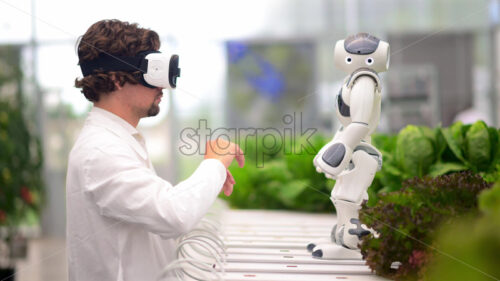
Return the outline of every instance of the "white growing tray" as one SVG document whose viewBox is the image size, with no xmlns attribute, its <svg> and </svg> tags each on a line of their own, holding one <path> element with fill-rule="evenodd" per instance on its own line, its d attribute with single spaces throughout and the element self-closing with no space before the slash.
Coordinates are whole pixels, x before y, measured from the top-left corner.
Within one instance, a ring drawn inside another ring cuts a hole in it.
<svg viewBox="0 0 500 281">
<path fill-rule="evenodd" d="M 230 272 L 222 275 L 225 281 L 252 281 L 250 280 L 259 281 L 327 281 L 337 280 L 356 281 L 376 281 L 387 280 L 380 277 L 372 275 L 332 274 L 306 274 L 296 273 L 292 274 L 272 273 L 248 273 Z"/>
<path fill-rule="evenodd" d="M 226 245 L 226 253 L 223 278 L 228 281 L 259 280 L 276 281 L 281 280 L 285 281 L 344 280 L 387 280 L 373 274 L 364 261 L 359 259 L 331 260 L 314 259 L 306 249 L 308 243 L 315 240 L 329 237 L 331 229 L 337 218 L 331 214 L 313 214 L 294 212 L 253 210 L 229 210 L 224 213 L 221 220 L 222 228 L 221 237 Z M 216 270 L 221 271 L 216 265 Z"/>
</svg>

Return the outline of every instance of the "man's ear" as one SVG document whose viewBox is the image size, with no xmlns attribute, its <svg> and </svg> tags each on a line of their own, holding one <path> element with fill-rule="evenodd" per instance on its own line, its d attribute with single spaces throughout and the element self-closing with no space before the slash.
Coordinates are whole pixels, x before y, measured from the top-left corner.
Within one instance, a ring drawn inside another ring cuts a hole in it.
<svg viewBox="0 0 500 281">
<path fill-rule="evenodd" d="M 115 86 L 116 90 L 121 90 L 123 88 L 122 85 L 121 86 L 117 78 L 116 79 L 116 75 L 114 73 L 112 74 L 111 75 L 111 79 L 113 82 Z"/>
</svg>

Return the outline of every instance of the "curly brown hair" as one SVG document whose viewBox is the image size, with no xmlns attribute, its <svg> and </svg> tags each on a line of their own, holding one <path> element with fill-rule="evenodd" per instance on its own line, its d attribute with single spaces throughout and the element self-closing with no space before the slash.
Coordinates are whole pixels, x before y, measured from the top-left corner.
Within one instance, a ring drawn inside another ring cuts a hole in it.
<svg viewBox="0 0 500 281">
<path fill-rule="evenodd" d="M 114 19 L 110 20 L 102 20 L 95 23 L 80 38 L 77 49 L 79 60 L 79 64 L 85 61 L 90 61 L 98 58 L 100 54 L 105 53 L 114 56 L 135 56 L 139 53 L 145 51 L 157 51 L 160 46 L 159 36 L 156 32 L 149 29 L 141 28 L 135 23 L 130 23 Z M 136 84 L 140 83 L 140 71 L 132 72 L 114 71 L 106 72 L 98 70 L 92 74 L 86 76 L 81 79 L 75 79 L 75 88 L 81 88 L 81 91 L 89 101 L 98 102 L 101 94 L 107 94 L 117 89 L 114 82 L 117 81 L 122 87 L 125 83 Z"/>
</svg>

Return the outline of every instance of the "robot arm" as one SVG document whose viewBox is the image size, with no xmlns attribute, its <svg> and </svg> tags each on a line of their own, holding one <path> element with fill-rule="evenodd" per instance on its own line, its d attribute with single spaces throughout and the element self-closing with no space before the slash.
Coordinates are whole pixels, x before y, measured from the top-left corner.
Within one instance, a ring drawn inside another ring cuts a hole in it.
<svg viewBox="0 0 500 281">
<path fill-rule="evenodd" d="M 370 120 L 372 113 L 375 96 L 376 82 L 370 76 L 362 76 L 357 78 L 351 92 L 350 104 L 352 123 L 345 127 L 338 137 L 334 138 L 329 144 L 325 145 L 315 158 L 314 163 L 317 168 L 318 172 L 324 172 L 328 178 L 334 178 L 343 172 L 351 160 L 353 150 L 368 133 Z"/>
<path fill-rule="evenodd" d="M 372 115 L 373 106 L 375 99 L 375 91 L 376 83 L 370 76 L 361 76 L 356 81 L 351 91 L 350 104 L 350 108 L 352 123 L 347 126 L 339 140 L 347 145 L 348 147 L 353 148 L 358 145 L 363 138 L 368 134 L 370 119 Z"/>
</svg>

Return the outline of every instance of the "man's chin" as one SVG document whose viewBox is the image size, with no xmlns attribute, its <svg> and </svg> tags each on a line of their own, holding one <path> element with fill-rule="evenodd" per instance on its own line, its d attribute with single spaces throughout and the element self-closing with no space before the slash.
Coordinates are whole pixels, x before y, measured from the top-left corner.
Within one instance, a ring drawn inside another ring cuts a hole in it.
<svg viewBox="0 0 500 281">
<path fill-rule="evenodd" d="M 160 110 L 159 106 L 157 105 L 152 105 L 149 109 L 147 113 L 147 117 L 152 117 L 158 115 L 158 114 Z"/>
</svg>

